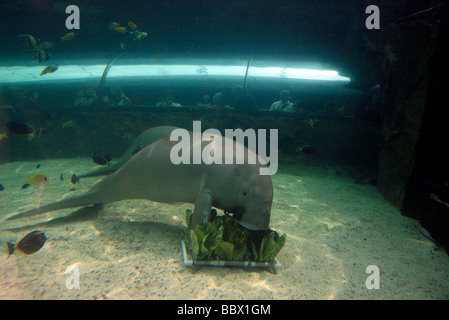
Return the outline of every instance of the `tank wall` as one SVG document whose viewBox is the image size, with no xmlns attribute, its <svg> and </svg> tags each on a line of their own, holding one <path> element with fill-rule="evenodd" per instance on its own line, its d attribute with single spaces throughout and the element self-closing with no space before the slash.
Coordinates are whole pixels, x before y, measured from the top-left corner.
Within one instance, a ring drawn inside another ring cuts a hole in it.
<svg viewBox="0 0 449 320">
<path fill-rule="evenodd" d="M 347 166 L 377 168 L 377 149 L 379 130 L 378 124 L 356 119 L 302 119 L 297 115 L 269 112 L 248 113 L 230 112 L 218 112 L 185 107 L 178 109 L 137 107 L 126 109 L 97 108 L 93 109 L 58 108 L 41 110 L 24 111 L 25 118 L 38 129 L 43 127 L 49 132 L 31 140 L 26 136 L 11 135 L 0 142 L 0 159 L 1 163 L 19 160 L 31 161 L 45 159 L 89 156 L 93 151 L 107 151 L 114 157 L 119 157 L 140 133 L 153 126 L 171 125 L 192 130 L 193 121 L 201 120 L 202 130 L 216 127 L 223 135 L 225 129 L 241 128 L 245 130 L 249 128 L 256 129 L 277 129 L 280 155 L 296 156 L 296 148 L 306 144 L 313 145 L 318 151 L 313 157 L 313 161 L 322 161 Z"/>
</svg>

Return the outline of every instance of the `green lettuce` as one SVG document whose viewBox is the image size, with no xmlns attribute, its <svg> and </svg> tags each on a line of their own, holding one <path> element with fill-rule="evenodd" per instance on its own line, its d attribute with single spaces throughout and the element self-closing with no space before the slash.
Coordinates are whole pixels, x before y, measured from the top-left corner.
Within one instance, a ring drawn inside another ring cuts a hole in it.
<svg viewBox="0 0 449 320">
<path fill-rule="evenodd" d="M 227 212 L 222 216 L 217 216 L 216 213 L 212 214 L 213 220 L 204 224 L 198 224 L 194 230 L 190 230 L 190 226 L 193 214 L 192 210 L 186 210 L 186 226 L 184 229 L 185 240 L 188 245 L 189 249 L 194 260 L 214 260 L 237 261 L 273 262 L 285 244 L 286 234 L 280 236 L 275 230 L 270 230 L 263 232 L 254 232 L 240 226 L 238 222 L 232 215 Z"/>
</svg>

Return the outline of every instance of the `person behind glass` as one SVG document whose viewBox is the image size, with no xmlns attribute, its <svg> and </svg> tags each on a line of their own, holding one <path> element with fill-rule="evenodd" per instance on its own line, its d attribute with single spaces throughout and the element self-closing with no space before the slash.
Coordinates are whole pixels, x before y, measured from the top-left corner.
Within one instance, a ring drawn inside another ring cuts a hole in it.
<svg viewBox="0 0 449 320">
<path fill-rule="evenodd" d="M 156 104 L 157 107 L 182 107 L 182 105 L 178 103 L 174 102 L 174 95 L 172 91 L 168 91 L 165 97 L 162 98 L 161 101 Z"/>
<path fill-rule="evenodd" d="M 212 100 L 210 95 L 206 93 L 203 96 L 202 102 L 198 102 L 196 105 L 198 106 L 196 107 L 202 107 L 211 108 L 212 106 Z"/>
<path fill-rule="evenodd" d="M 216 111 L 223 111 L 229 109 L 230 109 L 230 107 L 229 105 L 225 105 L 224 94 L 220 92 L 218 92 L 213 96 L 212 101 L 212 108 Z"/>
<path fill-rule="evenodd" d="M 30 96 L 28 90 L 20 87 L 9 87 L 5 92 L 6 103 L 4 104 L 10 105 L 15 108 L 24 109 L 30 109 L 41 106 L 37 99 L 39 95 L 35 92 Z"/>
<path fill-rule="evenodd" d="M 112 104 L 113 106 L 124 107 L 128 107 L 132 106 L 132 102 L 125 94 L 121 87 L 115 86 L 111 88 L 111 92 Z"/>
<path fill-rule="evenodd" d="M 273 103 L 270 108 L 269 111 L 274 111 L 291 112 L 295 112 L 295 107 L 293 103 L 289 100 L 290 98 L 290 92 L 287 90 L 281 90 L 280 93 L 280 100 Z"/>
<path fill-rule="evenodd" d="M 78 92 L 74 102 L 74 106 L 77 107 L 90 107 L 98 103 L 98 98 L 97 94 L 94 89 L 88 88 L 84 90 Z"/>
<path fill-rule="evenodd" d="M 247 93 L 241 85 L 235 85 L 232 90 L 233 94 L 233 106 L 235 110 L 248 111 L 258 111 L 259 108 L 255 99 L 251 94 Z"/>
</svg>

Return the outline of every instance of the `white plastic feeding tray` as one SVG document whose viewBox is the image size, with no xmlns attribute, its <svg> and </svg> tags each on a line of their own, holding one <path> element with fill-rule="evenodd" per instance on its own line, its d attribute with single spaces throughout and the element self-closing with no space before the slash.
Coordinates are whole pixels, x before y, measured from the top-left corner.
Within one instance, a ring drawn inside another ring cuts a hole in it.
<svg viewBox="0 0 449 320">
<path fill-rule="evenodd" d="M 278 271 L 282 266 L 275 258 L 274 263 L 264 262 L 239 261 L 235 261 L 213 260 L 209 261 L 205 260 L 197 260 L 189 259 L 187 252 L 186 246 L 184 240 L 181 242 L 184 261 L 184 266 L 191 267 L 205 266 L 226 267 L 230 267 L 253 268 L 260 268 L 271 269 L 273 273 L 278 273 Z"/>
</svg>

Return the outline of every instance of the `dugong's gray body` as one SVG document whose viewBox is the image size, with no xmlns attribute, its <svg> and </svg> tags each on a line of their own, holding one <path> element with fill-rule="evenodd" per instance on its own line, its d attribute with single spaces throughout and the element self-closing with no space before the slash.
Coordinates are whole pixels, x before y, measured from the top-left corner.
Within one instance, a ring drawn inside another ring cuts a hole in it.
<svg viewBox="0 0 449 320">
<path fill-rule="evenodd" d="M 136 153 L 140 150 L 165 136 L 169 136 L 174 129 L 177 129 L 177 127 L 169 126 L 159 126 L 148 129 L 140 134 L 132 144 L 127 150 L 120 158 L 118 162 L 109 166 L 105 166 L 89 172 L 82 174 L 77 175 L 78 178 L 92 177 L 110 174 L 111 173 L 117 170 L 121 167 Z"/>
<path fill-rule="evenodd" d="M 85 194 L 46 205 L 12 216 L 8 220 L 32 216 L 55 210 L 101 203 L 108 203 L 128 199 L 146 199 L 166 203 L 186 202 L 195 204 L 191 228 L 195 228 L 195 224 L 207 222 L 212 206 L 235 213 L 242 226 L 252 230 L 265 230 L 269 228 L 273 191 L 271 176 L 261 175 L 259 170 L 265 164 L 236 164 L 235 148 L 238 143 L 221 136 L 214 136 L 213 141 L 226 140 L 231 141 L 234 149 L 234 164 L 205 164 L 182 164 L 176 165 L 172 163 L 170 156 L 171 151 L 178 143 L 165 137 L 146 147 L 131 158 L 119 169 L 95 185 Z M 194 143 L 190 141 L 190 158 L 192 163 L 192 154 L 198 147 L 202 151 L 210 142 Z M 211 154 L 218 151 L 218 148 L 205 150 Z M 244 148 L 245 154 L 255 154 L 250 150 Z M 225 153 L 222 149 L 222 159 L 224 163 Z"/>
</svg>

